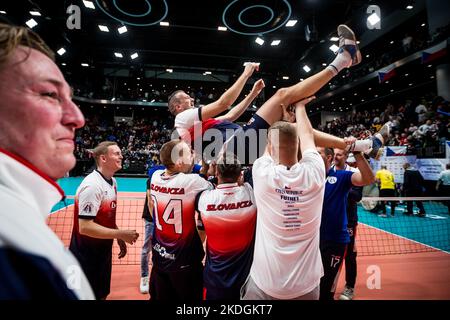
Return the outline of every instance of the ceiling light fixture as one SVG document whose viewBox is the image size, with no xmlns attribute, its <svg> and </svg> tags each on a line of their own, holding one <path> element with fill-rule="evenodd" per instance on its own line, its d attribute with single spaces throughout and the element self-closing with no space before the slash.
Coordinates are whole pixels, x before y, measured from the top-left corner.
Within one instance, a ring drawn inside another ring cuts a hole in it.
<svg viewBox="0 0 450 320">
<path fill-rule="evenodd" d="M 378 13 L 374 13 L 370 15 L 367 19 L 368 22 L 373 26 L 377 24 L 377 23 L 381 21 L 380 17 L 376 14 Z"/>
<path fill-rule="evenodd" d="M 98 25 L 99 29 L 103 32 L 109 32 L 109 28 L 107 26 L 103 25 Z"/>
<path fill-rule="evenodd" d="M 121 26 L 123 27 L 119 27 L 118 30 L 119 34 L 122 34 L 127 32 L 128 31 L 126 26 Z"/>
<path fill-rule="evenodd" d="M 256 43 L 261 46 L 263 45 L 265 41 L 261 38 L 259 37 L 258 36 L 255 40 Z"/>
<path fill-rule="evenodd" d="M 281 42 L 281 40 L 273 40 L 271 44 L 271 46 L 278 46 Z"/>
<path fill-rule="evenodd" d="M 86 8 L 93 9 L 95 9 L 95 6 L 93 2 L 91 1 L 89 1 L 83 0 L 83 4 L 84 4 Z"/>
<path fill-rule="evenodd" d="M 286 23 L 286 27 L 291 27 L 295 26 L 295 24 L 299 21 L 297 20 L 290 20 Z"/>
<path fill-rule="evenodd" d="M 29 19 L 26 23 L 27 26 L 31 29 L 38 25 L 38 24 L 35 20 L 31 18 L 32 19 Z"/>
<path fill-rule="evenodd" d="M 339 50 L 339 47 L 337 45 L 334 44 L 328 48 L 335 53 Z"/>
</svg>

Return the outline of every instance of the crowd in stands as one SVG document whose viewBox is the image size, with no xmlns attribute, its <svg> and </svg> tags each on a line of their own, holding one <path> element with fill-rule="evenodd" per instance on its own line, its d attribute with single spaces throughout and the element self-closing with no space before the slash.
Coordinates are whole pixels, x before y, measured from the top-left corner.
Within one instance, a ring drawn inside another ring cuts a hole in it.
<svg viewBox="0 0 450 320">
<path fill-rule="evenodd" d="M 403 38 L 394 40 L 393 42 L 386 45 L 376 46 L 371 46 L 368 51 L 366 47 L 362 49 L 366 52 L 370 52 L 372 54 L 364 56 L 363 61 L 360 65 L 346 72 L 345 71 L 341 77 L 335 77 L 331 82 L 330 89 L 334 89 L 358 79 L 368 74 L 387 66 L 396 61 L 416 52 L 430 47 L 446 39 L 450 36 L 450 23 L 447 26 L 439 28 L 430 36 L 428 34 L 425 29 L 421 32 L 417 30 L 413 30 L 404 34 Z M 384 37 L 379 41 L 385 41 Z"/>
<path fill-rule="evenodd" d="M 348 136 L 353 136 L 359 138 L 364 138 L 378 131 L 384 123 L 389 123 L 391 127 L 391 137 L 388 146 L 407 146 L 407 153 L 410 155 L 427 156 L 433 157 L 433 153 L 445 152 L 445 141 L 450 139 L 450 135 L 449 102 L 440 97 L 436 97 L 430 101 L 422 99 L 418 103 L 408 100 L 403 104 L 396 106 L 392 104 L 388 104 L 385 109 L 375 108 L 351 113 L 345 116 L 329 121 L 325 124 L 319 126 L 319 130 L 341 137 Z"/>
<path fill-rule="evenodd" d="M 130 166 L 135 165 L 143 168 L 142 172 L 143 174 L 148 167 L 159 164 L 159 151 L 162 145 L 170 139 L 172 131 L 168 120 L 159 118 L 145 119 L 137 119 L 133 123 L 125 122 L 119 122 L 115 123 L 95 117 L 86 120 L 86 125 L 81 129 L 77 131 L 75 140 L 76 144 L 75 153 L 77 160 L 87 161 L 92 159 L 89 150 L 93 148 L 101 141 L 116 141 L 122 150 L 123 158 L 123 170 L 126 171 Z"/>
<path fill-rule="evenodd" d="M 445 152 L 445 141 L 450 139 L 450 121 L 448 115 L 450 111 L 449 103 L 439 96 L 429 100 L 424 98 L 416 102 L 408 100 L 403 104 L 395 105 L 389 104 L 384 108 L 374 108 L 350 113 L 318 126 L 319 130 L 341 137 L 352 136 L 363 139 L 379 130 L 383 124 L 388 122 L 391 127 L 391 135 L 388 146 L 407 146 L 407 154 L 425 157 L 438 157 Z M 159 117 L 136 119 L 132 122 L 115 122 L 106 120 L 96 115 L 86 120 L 86 125 L 76 133 L 76 147 L 75 154 L 78 160 L 85 161 L 92 160 L 89 150 L 93 148 L 100 142 L 105 140 L 116 141 L 122 149 L 124 158 L 123 165 L 124 173 L 133 165 L 141 168 L 140 173 L 144 173 L 147 168 L 153 165 L 159 164 L 159 151 L 162 145 L 169 140 L 172 133 L 172 120 Z"/>
<path fill-rule="evenodd" d="M 133 80 L 133 83 L 126 85 L 126 80 L 105 77 L 91 83 L 84 83 L 84 85 L 75 85 L 74 94 L 75 96 L 94 99 L 106 99 L 110 100 L 114 97 L 114 101 L 137 101 L 146 102 L 167 103 L 168 96 L 173 92 L 177 90 L 183 90 L 195 99 L 195 105 L 204 105 L 217 100 L 220 96 L 228 87 L 228 83 L 212 83 L 202 82 L 194 85 L 185 81 L 176 82 L 168 81 L 157 81 L 146 79 Z M 237 100 L 237 103 L 245 97 L 252 88 L 248 84 L 248 88 L 244 89 L 241 95 Z M 263 99 L 259 97 L 255 99 L 255 104 L 261 105 Z"/>
</svg>

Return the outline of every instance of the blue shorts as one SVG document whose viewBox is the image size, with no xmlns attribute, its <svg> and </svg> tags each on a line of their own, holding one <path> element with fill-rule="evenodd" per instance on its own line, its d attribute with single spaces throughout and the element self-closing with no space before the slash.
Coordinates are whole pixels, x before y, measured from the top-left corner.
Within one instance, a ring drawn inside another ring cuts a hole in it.
<svg viewBox="0 0 450 320">
<path fill-rule="evenodd" d="M 236 130 L 232 138 L 227 141 L 227 151 L 233 150 L 234 153 L 237 157 L 242 165 L 252 165 L 256 159 L 263 155 L 266 147 L 268 130 L 270 126 L 263 118 L 256 114 L 254 114 L 247 124 L 243 125 L 241 129 Z"/>
</svg>

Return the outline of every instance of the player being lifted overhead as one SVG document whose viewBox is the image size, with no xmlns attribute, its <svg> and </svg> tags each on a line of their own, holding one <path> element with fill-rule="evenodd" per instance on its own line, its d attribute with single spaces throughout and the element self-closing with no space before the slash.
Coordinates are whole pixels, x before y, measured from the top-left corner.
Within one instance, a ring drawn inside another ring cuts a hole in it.
<svg viewBox="0 0 450 320">
<path fill-rule="evenodd" d="M 242 127 L 224 118 L 214 118 L 234 103 L 246 82 L 259 67 L 257 63 L 248 63 L 245 67 L 244 71 L 234 84 L 216 101 L 197 109 L 194 108 L 193 99 L 183 91 L 179 90 L 170 95 L 168 103 L 169 110 L 175 117 L 175 128 L 181 137 L 188 143 L 192 143 L 202 138 L 206 130 L 217 129 L 223 138 L 223 142 L 227 141 L 243 164 L 249 164 L 263 152 L 258 146 L 265 146 L 265 141 L 259 143 L 260 137 L 257 131 L 262 130 L 266 131 L 275 122 L 283 119 L 283 116 L 290 105 L 314 94 L 342 70 L 358 64 L 361 60 L 361 54 L 357 46 L 355 36 L 352 30 L 344 25 L 340 25 L 337 30 L 340 38 L 340 47 L 337 55 L 333 62 L 322 71 L 291 87 L 279 89 L 271 98 L 264 103 L 246 125 Z M 372 157 L 377 158 L 380 149 L 386 141 L 389 135 L 389 126 L 383 126 L 379 133 L 367 140 L 361 140 L 349 145 L 346 140 L 339 138 L 314 130 L 314 138 L 317 146 L 334 147 L 354 151 L 362 151 L 367 153 Z M 249 130 L 256 131 L 255 141 L 249 142 L 245 137 Z M 196 129 L 195 123 L 201 123 L 201 128 Z M 256 154 L 250 154 L 250 149 Z M 256 149 L 249 148 L 254 145 Z M 244 154 L 239 154 L 241 149 Z M 260 135 L 265 139 L 266 135 Z"/>
</svg>

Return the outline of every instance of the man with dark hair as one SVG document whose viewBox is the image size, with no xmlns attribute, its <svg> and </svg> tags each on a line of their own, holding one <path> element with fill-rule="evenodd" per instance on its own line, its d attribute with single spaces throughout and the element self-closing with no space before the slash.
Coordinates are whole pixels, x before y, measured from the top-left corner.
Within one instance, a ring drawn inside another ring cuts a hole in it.
<svg viewBox="0 0 450 320">
<path fill-rule="evenodd" d="M 413 168 L 410 164 L 406 162 L 403 166 L 404 170 L 405 170 L 404 175 L 404 181 L 402 187 L 403 192 L 405 197 L 419 197 L 423 196 L 422 189 L 424 185 L 424 180 L 422 176 L 419 171 Z M 419 209 L 418 217 L 425 217 L 426 213 L 422 201 L 416 199 L 415 203 Z M 406 201 L 407 207 L 406 215 L 413 215 L 413 201 Z"/>
<path fill-rule="evenodd" d="M 357 232 L 358 219 L 357 210 L 357 204 L 362 198 L 362 192 L 363 188 L 360 186 L 352 186 L 348 194 L 347 201 L 347 229 L 350 239 L 345 258 L 345 274 L 346 284 L 343 292 L 339 298 L 341 300 L 353 300 L 357 274 L 357 251 L 355 243 Z M 358 172 L 355 156 L 352 154 L 348 155 L 344 150 L 338 149 L 334 149 L 334 164 L 330 170 L 342 170 L 354 172 Z"/>
<path fill-rule="evenodd" d="M 320 249 L 324 270 L 324 274 L 320 282 L 320 300 L 333 300 L 340 269 L 344 260 L 347 245 L 350 241 L 349 233 L 347 229 L 348 225 L 347 214 L 347 202 L 348 194 L 353 186 L 364 186 L 373 183 L 374 179 L 374 175 L 367 161 L 361 153 L 354 153 L 359 171 L 354 172 L 341 170 L 332 170 L 331 167 L 334 157 L 334 150 L 330 148 L 318 148 L 323 160 L 327 172 L 326 177 L 324 203 L 320 228 Z"/>
<path fill-rule="evenodd" d="M 139 235 L 135 230 L 121 230 L 117 227 L 116 220 L 117 196 L 117 185 L 113 175 L 121 169 L 122 157 L 121 151 L 116 142 L 104 141 L 94 148 L 92 152 L 96 163 L 97 169 L 84 178 L 76 192 L 75 200 L 74 221 L 71 241 L 69 248 L 78 259 L 91 284 L 97 299 L 105 300 L 110 292 L 110 288 L 112 261 L 112 253 L 113 239 L 117 239 L 120 250 L 118 259 L 125 257 L 127 250 L 125 242 L 132 244 L 136 241 Z"/>
<path fill-rule="evenodd" d="M 73 299 L 94 299 L 94 295 L 87 279 L 75 258 L 47 225 L 45 220 L 53 206 L 64 197 L 64 191 L 57 185 L 56 180 L 62 177 L 75 166 L 76 160 L 73 154 L 75 130 L 84 126 L 84 118 L 78 107 L 72 101 L 72 94 L 69 86 L 54 61 L 54 54 L 37 34 L 26 28 L 0 24 L 0 228 L 0 300 L 25 299 L 46 299 L 50 300 Z M 70 280 L 77 274 L 75 283 Z"/>
<path fill-rule="evenodd" d="M 215 190 L 207 190 L 199 193 L 196 199 L 196 209 L 199 213 L 204 227 L 207 239 L 206 248 L 206 262 L 204 272 L 204 300 L 240 300 L 240 290 L 248 275 L 253 258 L 253 254 L 256 218 L 256 205 L 254 199 L 252 186 L 246 182 L 241 185 L 237 182 L 241 176 L 241 166 L 237 158 L 231 155 L 222 156 L 218 159 L 215 171 L 215 175 L 219 181 Z"/>
</svg>

